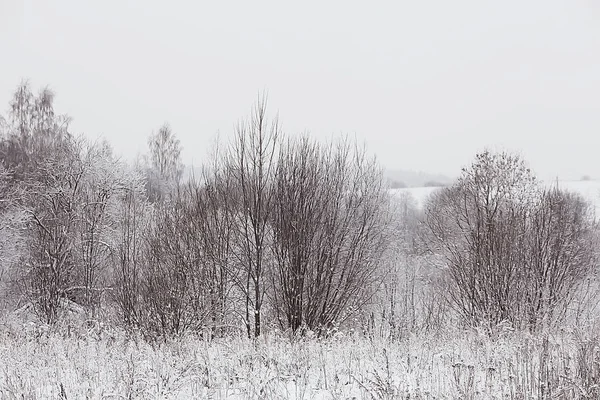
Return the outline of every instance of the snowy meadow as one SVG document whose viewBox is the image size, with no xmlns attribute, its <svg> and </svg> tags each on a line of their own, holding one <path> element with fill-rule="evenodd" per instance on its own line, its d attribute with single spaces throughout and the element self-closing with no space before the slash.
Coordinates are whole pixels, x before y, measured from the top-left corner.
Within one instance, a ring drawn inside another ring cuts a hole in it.
<svg viewBox="0 0 600 400">
<path fill-rule="evenodd" d="M 109 330 L 96 329 L 71 333 L 27 332 L 3 329 L 0 351 L 0 391 L 2 399 L 84 399 L 372 399 L 594 399 L 600 396 L 600 344 L 597 337 L 587 337 L 572 331 L 545 335 L 507 334 L 492 338 L 472 332 L 441 336 L 412 336 L 396 342 L 356 335 L 339 334 L 329 339 L 306 338 L 293 340 L 274 334 L 266 335 L 258 339 L 232 338 L 209 341 L 190 336 L 154 343 Z"/>
<path fill-rule="evenodd" d="M 25 82 L 17 89 L 0 132 L 0 399 L 600 399 L 599 279 L 598 181 L 540 183 L 525 161 L 513 153 L 482 151 L 449 187 L 390 190 L 382 168 L 366 148 L 344 136 L 325 143 L 307 135 L 285 137 L 277 119 L 268 119 L 266 98 L 260 99 L 226 142 L 216 147 L 197 176 L 183 178 L 180 141 L 167 123 L 148 137 L 148 155 L 132 165 L 115 156 L 109 142 L 92 142 L 69 132 L 69 118 L 53 112 L 53 93 L 45 89 L 35 96 Z"/>
</svg>

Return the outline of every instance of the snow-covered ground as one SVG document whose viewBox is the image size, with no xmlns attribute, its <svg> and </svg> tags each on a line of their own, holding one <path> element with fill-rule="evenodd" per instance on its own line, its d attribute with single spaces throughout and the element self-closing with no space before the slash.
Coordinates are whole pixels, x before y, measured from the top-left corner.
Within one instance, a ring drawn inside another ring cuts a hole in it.
<svg viewBox="0 0 600 400">
<path fill-rule="evenodd" d="M 406 337 L 403 341 L 390 342 L 375 336 L 371 338 L 352 335 L 331 339 L 301 339 L 293 341 L 282 337 L 267 335 L 255 341 L 239 338 L 217 339 L 211 342 L 185 336 L 179 340 L 153 343 L 130 339 L 116 331 L 73 335 L 43 334 L 34 336 L 4 329 L 0 334 L 0 398 L 15 399 L 55 398 L 60 399 L 279 399 L 312 400 L 349 399 L 535 399 L 544 391 L 564 394 L 561 399 L 598 398 L 597 371 L 589 367 L 598 363 L 597 341 L 561 331 L 544 337 L 525 334 L 502 335 L 493 340 L 474 332 L 457 332 L 443 337 L 425 334 Z"/>
</svg>

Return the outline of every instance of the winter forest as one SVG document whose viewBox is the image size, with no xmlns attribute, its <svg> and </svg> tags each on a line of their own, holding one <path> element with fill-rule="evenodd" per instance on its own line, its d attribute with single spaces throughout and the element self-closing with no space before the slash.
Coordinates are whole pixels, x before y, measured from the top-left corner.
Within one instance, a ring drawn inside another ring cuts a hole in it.
<svg viewBox="0 0 600 400">
<path fill-rule="evenodd" d="M 466 161 L 453 184 L 437 188 L 419 205 L 410 190 L 392 189 L 382 167 L 367 146 L 345 135 L 324 140 L 285 131 L 263 94 L 229 133 L 198 154 L 208 154 L 199 169 L 185 168 L 180 157 L 184 145 L 167 123 L 148 134 L 147 151 L 133 162 L 118 157 L 109 142 L 70 132 L 68 110 L 54 110 L 54 92 L 23 83 L 16 89 L 0 125 L 0 399 L 68 398 L 445 399 L 600 399 L 598 228 L 594 206 L 578 192 L 540 182 L 521 155 L 485 150 Z"/>
</svg>

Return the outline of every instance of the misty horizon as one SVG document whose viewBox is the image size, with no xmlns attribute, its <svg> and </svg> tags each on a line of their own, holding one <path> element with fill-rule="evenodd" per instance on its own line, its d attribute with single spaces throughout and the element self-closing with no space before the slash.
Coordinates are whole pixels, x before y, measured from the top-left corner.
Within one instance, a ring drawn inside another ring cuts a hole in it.
<svg viewBox="0 0 600 400">
<path fill-rule="evenodd" d="M 433 9 L 421 3 L 369 7 L 333 2 L 315 9 L 312 3 L 286 8 L 275 2 L 208 6 L 180 3 L 174 6 L 148 1 L 143 10 L 109 0 L 93 7 L 69 0 L 49 4 L 36 0 L 27 3 L 3 2 L 0 6 L 0 41 L 5 61 L 0 86 L 0 101 L 7 102 L 22 79 L 30 79 L 34 90 L 47 85 L 56 92 L 56 109 L 73 117 L 72 130 L 92 138 L 103 137 L 113 144 L 116 152 L 130 159 L 145 151 L 147 137 L 167 121 L 183 143 L 183 161 L 189 165 L 201 165 L 218 131 L 224 138 L 231 134 L 236 123 L 247 115 L 259 92 L 268 92 L 271 116 L 278 113 L 285 132 L 291 135 L 307 132 L 320 139 L 345 134 L 365 143 L 389 170 L 411 170 L 455 176 L 482 149 L 519 152 L 541 179 L 577 180 L 585 175 L 600 177 L 595 138 L 600 130 L 600 23 L 600 7 L 594 2 L 504 2 L 500 4 L 437 3 Z"/>
</svg>

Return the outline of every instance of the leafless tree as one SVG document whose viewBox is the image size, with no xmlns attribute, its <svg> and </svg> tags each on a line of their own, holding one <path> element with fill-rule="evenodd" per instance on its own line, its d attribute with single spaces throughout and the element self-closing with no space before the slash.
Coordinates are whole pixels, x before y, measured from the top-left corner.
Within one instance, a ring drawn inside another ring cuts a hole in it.
<svg viewBox="0 0 600 400">
<path fill-rule="evenodd" d="M 16 269 L 18 262 L 24 256 L 26 249 L 25 245 L 27 237 L 26 233 L 24 229 L 26 225 L 26 216 L 21 206 L 22 199 L 19 191 L 11 180 L 10 175 L 0 162 L 0 298 L 6 305 L 11 303 L 11 297 L 13 285 Z"/>
<path fill-rule="evenodd" d="M 53 146 L 60 146 L 63 141 L 69 139 L 68 126 L 71 119 L 66 116 L 56 114 L 54 110 L 54 93 L 46 87 L 37 96 L 32 93 L 28 82 L 23 82 L 16 90 L 10 103 L 10 111 L 8 120 L 7 135 L 0 149 L 0 155 L 5 166 L 19 179 L 23 179 L 24 169 L 43 158 L 53 151 Z"/>
<path fill-rule="evenodd" d="M 81 293 L 79 301 L 94 312 L 100 304 L 100 299 L 109 287 L 111 282 L 110 271 L 111 257 L 117 246 L 114 236 L 119 224 L 114 212 L 119 201 L 118 196 L 131 179 L 127 166 L 112 155 L 112 150 L 107 142 L 87 143 L 82 150 L 82 159 L 84 170 L 79 208 L 78 245 L 77 249 L 78 279 L 79 285 L 72 290 Z"/>
<path fill-rule="evenodd" d="M 382 172 L 375 161 L 367 158 L 365 151 L 343 140 L 336 145 L 322 147 L 304 137 L 298 141 L 291 141 L 282 151 L 279 162 L 273 227 L 278 268 L 276 291 L 289 327 L 295 332 L 304 324 L 309 328 L 321 333 L 341 322 L 367 301 L 386 275 L 380 272 L 381 257 L 387 246 L 389 220 L 388 197 L 383 181 Z"/>
<path fill-rule="evenodd" d="M 187 331 L 202 331 L 209 327 L 213 336 L 223 331 L 226 315 L 231 309 L 228 298 L 231 287 L 235 258 L 233 254 L 234 214 L 235 206 L 230 204 L 234 199 L 228 188 L 232 181 L 223 176 L 228 171 L 207 170 L 203 174 L 203 181 L 192 180 L 178 187 L 169 201 L 155 204 L 152 225 L 147 233 L 144 247 L 145 267 L 139 277 L 138 323 L 149 335 L 168 336 L 177 335 Z"/>
<path fill-rule="evenodd" d="M 526 289 L 526 312 L 529 326 L 536 327 L 543 325 L 550 325 L 563 320 L 574 296 L 582 283 L 589 277 L 596 265 L 596 257 L 592 211 L 590 205 L 578 194 L 567 192 L 556 187 L 543 191 L 531 215 L 529 222 L 529 232 L 526 237 L 527 253 L 526 267 L 522 271 L 527 282 Z"/>
<path fill-rule="evenodd" d="M 156 134 L 151 135 L 148 141 L 152 166 L 156 169 L 161 176 L 169 179 L 178 180 L 181 174 L 181 150 L 180 143 L 168 124 L 164 124 Z"/>
<path fill-rule="evenodd" d="M 149 199 L 153 202 L 157 200 L 164 199 L 165 194 L 173 190 L 180 181 L 183 171 L 183 166 L 181 160 L 181 144 L 171 129 L 169 125 L 165 123 L 158 131 L 150 136 L 148 140 L 148 145 L 150 153 L 150 165 L 147 171 L 147 192 Z"/>
<path fill-rule="evenodd" d="M 239 188 L 240 198 L 239 208 L 236 213 L 237 223 L 242 247 L 239 257 L 245 277 L 240 286 L 244 293 L 246 302 L 245 311 L 245 321 L 248 335 L 260 336 L 261 330 L 261 309 L 265 292 L 265 272 L 269 247 L 268 236 L 269 222 L 273 207 L 273 178 L 275 174 L 278 140 L 281 134 L 281 129 L 277 119 L 269 121 L 267 117 L 267 98 L 263 96 L 254 107 L 249 119 L 238 124 L 233 145 L 228 160 L 235 186 Z M 252 308 L 253 314 L 254 328 L 252 329 L 250 312 Z"/>
<path fill-rule="evenodd" d="M 180 188 L 172 201 L 158 206 L 155 216 L 155 221 L 147 242 L 148 268 L 144 278 L 143 297 L 146 317 L 144 321 L 146 331 L 164 335 L 176 335 L 189 330 L 198 331 L 205 326 L 209 314 L 207 294 L 210 283 L 209 271 L 205 264 L 200 243 L 200 232 L 197 228 L 197 222 L 189 191 Z"/>
<path fill-rule="evenodd" d="M 388 243 L 387 229 L 389 220 L 387 190 L 383 184 L 382 171 L 375 159 L 368 158 L 365 150 L 352 145 L 345 140 L 332 147 L 327 155 L 328 160 L 323 182 L 325 190 L 324 205 L 327 209 L 318 232 L 315 266 L 309 272 L 307 276 L 308 280 L 306 322 L 308 326 L 321 330 L 329 328 L 344 320 L 367 301 L 384 278 L 384 274 L 378 274 L 381 257 Z"/>
<path fill-rule="evenodd" d="M 32 93 L 26 81 L 17 88 L 10 105 L 8 122 L 4 127 L 4 136 L 0 144 L 0 161 L 8 174 L 13 189 L 20 188 L 19 205 L 28 215 L 28 251 L 21 257 L 26 268 L 17 274 L 36 308 L 47 322 L 55 322 L 61 298 L 66 297 L 68 288 L 73 279 L 74 259 L 74 245 L 78 215 L 78 204 L 84 167 L 81 161 L 79 143 L 68 133 L 69 118 L 55 114 L 53 105 L 54 95 L 49 89 L 44 89 L 37 96 Z"/>
<path fill-rule="evenodd" d="M 585 243 L 589 227 L 584 210 L 583 203 L 566 194 L 541 192 L 532 173 L 521 158 L 505 153 L 496 154 L 485 152 L 478 155 L 474 163 L 464 171 L 456 184 L 439 192 L 429 203 L 426 210 L 426 224 L 431 234 L 432 244 L 444 255 L 451 286 L 447 292 L 450 299 L 465 320 L 474 325 L 494 326 L 506 322 L 517 328 L 537 329 L 539 323 L 556 303 L 548 298 L 548 290 L 554 297 L 558 290 L 563 299 L 571 295 L 575 283 L 579 282 L 590 266 L 591 259 L 580 243 Z M 542 306 L 542 300 L 551 302 L 552 306 Z M 576 257 L 571 261 L 563 261 L 562 257 Z"/>
<path fill-rule="evenodd" d="M 325 192 L 322 183 L 327 168 L 321 146 L 305 137 L 298 140 L 290 139 L 281 151 L 276 178 L 275 211 L 273 215 L 274 247 L 277 264 L 277 270 L 274 295 L 274 302 L 279 305 L 278 311 L 282 311 L 286 319 L 282 325 L 296 332 L 304 324 L 306 286 L 305 281 L 308 270 L 312 265 L 314 252 L 317 247 L 318 230 L 327 210 L 323 201 Z"/>
<path fill-rule="evenodd" d="M 114 297 L 122 315 L 123 321 L 127 327 L 140 327 L 143 316 L 141 304 L 143 269 L 145 262 L 145 240 L 152 211 L 147 202 L 144 192 L 144 183 L 141 175 L 132 171 L 130 178 L 123 185 L 117 195 L 118 200 L 114 212 L 117 221 L 115 251 L 111 253 L 113 262 L 115 285 Z"/>
<path fill-rule="evenodd" d="M 236 214 L 239 204 L 238 192 L 235 187 L 231 174 L 232 170 L 223 165 L 223 160 L 217 151 L 214 157 L 212 166 L 203 170 L 203 185 L 196 188 L 193 194 L 192 202 L 194 220 L 198 225 L 205 264 L 206 262 L 209 282 L 210 309 L 213 335 L 224 330 L 218 328 L 225 325 L 227 315 L 233 311 L 230 302 L 230 295 L 236 272 L 235 264 L 236 262 L 234 241 L 236 237 Z"/>
<path fill-rule="evenodd" d="M 80 200 L 84 170 L 76 145 L 55 149 L 54 157 L 48 158 L 38 165 L 35 176 L 31 180 L 27 189 L 27 210 L 30 216 L 31 250 L 26 260 L 27 272 L 24 283 L 28 295 L 44 320 L 49 324 L 57 321 L 62 299 L 67 298 L 67 292 L 74 282 L 74 272 L 76 267 L 74 261 L 78 219 L 78 207 Z"/>
<path fill-rule="evenodd" d="M 518 272 L 524 261 L 523 246 L 520 245 L 526 232 L 526 222 L 530 199 L 535 190 L 535 178 L 520 158 L 505 153 L 499 154 L 485 152 L 478 155 L 471 167 L 463 169 L 463 173 L 456 185 L 438 192 L 427 207 L 427 225 L 431 230 L 436 243 L 442 247 L 453 286 L 447 293 L 464 317 L 477 325 L 488 323 L 495 325 L 505 321 L 514 322 L 519 289 Z"/>
</svg>

